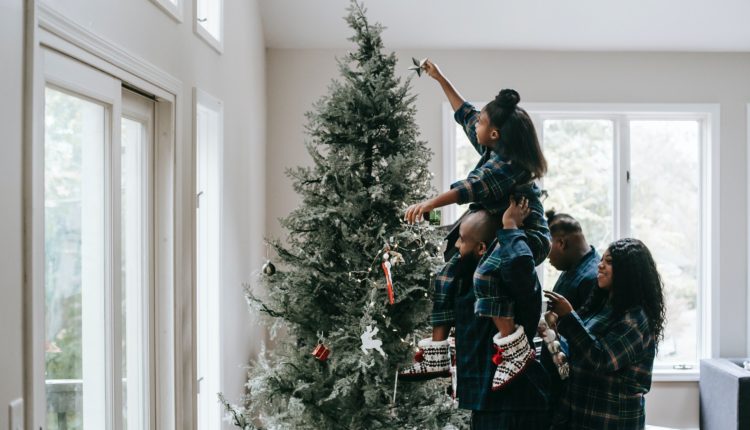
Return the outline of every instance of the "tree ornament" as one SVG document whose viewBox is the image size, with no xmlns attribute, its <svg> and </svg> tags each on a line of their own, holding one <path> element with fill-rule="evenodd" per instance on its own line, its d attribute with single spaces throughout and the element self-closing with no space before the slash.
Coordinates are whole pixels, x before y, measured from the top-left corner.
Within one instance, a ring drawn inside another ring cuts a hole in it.
<svg viewBox="0 0 750 430">
<path fill-rule="evenodd" d="M 266 262 L 263 264 L 262 269 L 262 273 L 267 276 L 271 276 L 275 274 L 276 270 L 275 266 L 271 261 L 269 255 L 270 250 L 270 246 L 266 242 Z"/>
<path fill-rule="evenodd" d="M 322 362 L 326 361 L 330 353 L 330 351 L 324 344 L 320 343 L 319 344 L 318 343 L 314 349 L 313 348 L 312 354 L 315 358 Z"/>
<path fill-rule="evenodd" d="M 381 268 L 382 268 L 386 279 L 386 286 L 390 305 L 394 305 L 395 301 L 392 277 L 392 268 L 398 264 L 405 262 L 403 255 L 391 249 L 390 245 L 386 243 L 385 247 L 383 249 Z"/>
<path fill-rule="evenodd" d="M 269 260 L 268 260 L 263 264 L 262 269 L 263 273 L 268 276 L 272 276 L 276 273 L 276 269 L 274 264 Z"/>
<path fill-rule="evenodd" d="M 386 280 L 386 285 L 388 296 L 389 303 L 392 305 L 395 303 L 395 300 L 393 288 L 393 284 L 391 272 L 391 268 L 392 264 L 389 260 L 389 255 L 387 252 L 383 254 L 383 261 L 381 264 Z"/>
<path fill-rule="evenodd" d="M 385 359 L 386 355 L 382 347 L 382 340 L 377 339 L 374 337 L 380 330 L 376 327 L 374 328 L 370 325 L 368 325 L 365 331 L 361 336 L 362 346 L 361 344 L 361 349 L 365 354 L 369 355 L 369 350 L 376 349 Z"/>
<path fill-rule="evenodd" d="M 408 68 L 410 69 L 407 70 L 414 71 L 417 73 L 418 77 L 422 77 L 421 76 L 424 71 L 424 67 L 426 63 L 427 59 L 428 58 L 425 58 L 420 61 L 413 57 L 412 56 L 412 60 L 414 65 Z"/>
</svg>

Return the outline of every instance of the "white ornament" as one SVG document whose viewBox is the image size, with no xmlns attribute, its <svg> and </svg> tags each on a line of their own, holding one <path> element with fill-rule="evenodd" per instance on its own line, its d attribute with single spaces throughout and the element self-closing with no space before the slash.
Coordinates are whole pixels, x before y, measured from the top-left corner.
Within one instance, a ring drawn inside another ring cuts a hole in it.
<svg viewBox="0 0 750 430">
<path fill-rule="evenodd" d="M 369 350 L 376 349 L 384 358 L 386 355 L 382 348 L 382 341 L 373 337 L 378 333 L 379 329 L 376 327 L 373 329 L 371 325 L 368 325 L 365 331 L 361 336 L 362 345 L 361 346 L 362 351 L 366 354 L 369 354 Z"/>
<path fill-rule="evenodd" d="M 550 343 L 556 340 L 556 335 L 555 331 L 551 329 L 546 329 L 545 333 L 543 338 L 546 343 Z"/>
</svg>

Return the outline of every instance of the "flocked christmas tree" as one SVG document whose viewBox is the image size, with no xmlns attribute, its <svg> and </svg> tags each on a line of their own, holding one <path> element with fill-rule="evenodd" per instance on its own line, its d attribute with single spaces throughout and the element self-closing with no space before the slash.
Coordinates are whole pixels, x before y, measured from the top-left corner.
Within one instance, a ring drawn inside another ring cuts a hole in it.
<svg viewBox="0 0 750 430">
<path fill-rule="evenodd" d="M 271 244 L 279 258 L 277 271 L 266 265 L 259 279 L 263 288 L 246 287 L 250 305 L 266 314 L 272 333 L 282 328 L 275 347 L 251 363 L 243 407 L 235 408 L 223 401 L 236 426 L 246 429 L 353 429 L 444 428 L 451 421 L 461 428 L 464 416 L 454 409 L 446 392 L 450 380 L 395 385 L 396 370 L 409 362 L 415 351 L 414 338 L 428 328 L 432 276 L 442 260 L 438 255 L 442 236 L 430 225 L 407 226 L 402 220 L 406 205 L 427 198 L 430 191 L 429 150 L 419 138 L 410 86 L 395 75 L 396 57 L 391 53 L 384 53 L 380 25 L 369 23 L 361 5 L 353 3 L 345 20 L 354 31 L 355 50 L 339 60 L 341 76 L 308 115 L 308 149 L 315 166 L 289 171 L 296 190 L 302 197 L 302 204 L 281 222 L 290 235 L 283 245 L 279 240 Z"/>
</svg>

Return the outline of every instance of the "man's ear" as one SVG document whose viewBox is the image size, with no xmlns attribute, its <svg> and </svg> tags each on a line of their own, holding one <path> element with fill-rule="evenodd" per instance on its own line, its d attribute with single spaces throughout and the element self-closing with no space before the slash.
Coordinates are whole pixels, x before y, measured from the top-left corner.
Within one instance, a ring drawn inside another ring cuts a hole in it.
<svg viewBox="0 0 750 430">
<path fill-rule="evenodd" d="M 561 237 L 557 239 L 560 243 L 560 247 L 562 250 L 566 250 L 568 245 L 568 242 L 565 237 Z"/>
<path fill-rule="evenodd" d="M 499 140 L 500 136 L 500 134 L 498 130 L 493 128 L 490 132 L 490 139 L 494 141 Z"/>
<path fill-rule="evenodd" d="M 486 243 L 482 241 L 477 244 L 477 253 L 480 257 L 481 256 L 485 254 L 487 250 L 487 245 Z"/>
</svg>

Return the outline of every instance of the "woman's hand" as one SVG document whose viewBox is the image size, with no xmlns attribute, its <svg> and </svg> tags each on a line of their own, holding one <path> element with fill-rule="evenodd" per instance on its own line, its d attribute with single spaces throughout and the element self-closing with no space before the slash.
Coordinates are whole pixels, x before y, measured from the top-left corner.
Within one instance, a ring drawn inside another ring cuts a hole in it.
<svg viewBox="0 0 750 430">
<path fill-rule="evenodd" d="M 573 311 L 573 308 L 569 301 L 566 298 L 559 294 L 551 291 L 545 291 L 544 293 L 548 300 L 549 305 L 549 310 L 553 311 L 556 314 L 561 318 L 569 314 Z"/>
<path fill-rule="evenodd" d="M 527 198 L 522 196 L 519 200 L 515 200 L 511 195 L 509 207 L 506 210 L 503 215 L 502 221 L 504 229 L 516 229 L 523 225 L 523 220 L 530 214 L 530 210 Z"/>
<path fill-rule="evenodd" d="M 438 66 L 431 61 L 432 60 L 427 59 L 423 66 L 424 71 L 432 78 L 438 80 L 444 77 Z"/>
<path fill-rule="evenodd" d="M 414 224 L 414 223 L 422 220 L 423 214 L 428 213 L 434 209 L 435 209 L 435 205 L 433 204 L 432 199 L 416 204 L 409 206 L 406 211 L 404 218 L 409 224 Z"/>
</svg>

